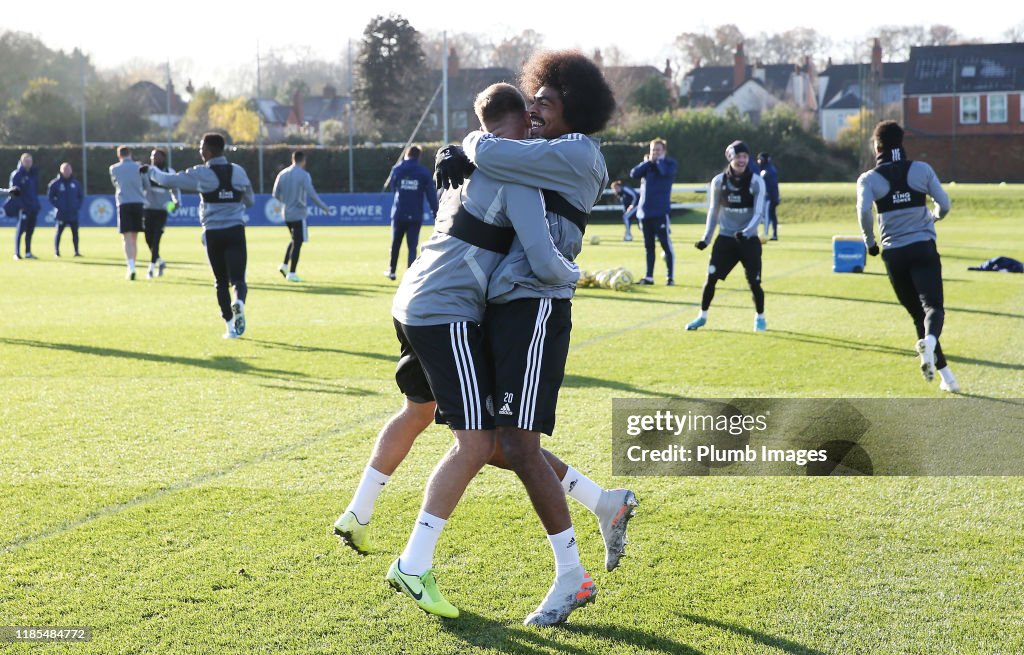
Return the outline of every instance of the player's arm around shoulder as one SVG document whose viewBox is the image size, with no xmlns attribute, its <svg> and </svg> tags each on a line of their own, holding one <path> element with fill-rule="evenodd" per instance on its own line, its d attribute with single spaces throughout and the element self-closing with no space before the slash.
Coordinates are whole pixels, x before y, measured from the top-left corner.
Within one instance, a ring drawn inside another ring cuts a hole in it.
<svg viewBox="0 0 1024 655">
<path fill-rule="evenodd" d="M 505 139 L 475 130 L 462 141 L 466 156 L 479 168 L 496 180 L 558 191 L 567 190 L 567 182 L 577 168 L 570 159 L 579 149 L 578 140 L 550 139 L 515 140 Z"/>
<path fill-rule="evenodd" d="M 558 249 L 551 235 L 542 195 L 539 189 L 512 184 L 505 184 L 501 190 L 505 212 L 512 223 L 534 275 L 544 284 L 555 286 L 575 284 L 579 277 L 579 270 L 576 264 L 566 259 Z"/>
</svg>

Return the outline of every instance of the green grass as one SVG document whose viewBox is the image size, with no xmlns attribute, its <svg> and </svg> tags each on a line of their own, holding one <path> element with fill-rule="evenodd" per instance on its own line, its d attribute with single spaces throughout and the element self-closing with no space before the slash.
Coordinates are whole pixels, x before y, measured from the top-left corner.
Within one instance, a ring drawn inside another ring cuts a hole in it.
<svg viewBox="0 0 1024 655">
<path fill-rule="evenodd" d="M 389 310 L 394 285 L 382 276 L 388 240 L 384 228 L 315 228 L 299 269 L 308 283 L 287 286 L 274 270 L 285 245 L 284 230 L 249 229 L 249 328 L 243 340 L 225 341 L 197 229 L 169 229 L 163 249 L 171 264 L 164 279 L 127 283 L 113 230 L 84 229 L 81 261 L 46 256 L 50 229 L 39 230 L 36 262 L 0 262 L 0 625 L 86 625 L 95 629 L 92 643 L 67 645 L 0 645 L 0 652 L 111 653 L 837 653 L 1016 653 L 1022 651 L 1024 483 L 1018 478 L 612 478 L 611 473 L 611 399 L 618 397 L 931 397 L 940 393 L 916 372 L 911 326 L 874 258 L 866 275 L 831 274 L 831 235 L 858 232 L 849 203 L 818 222 L 787 223 L 787 212 L 807 211 L 793 187 L 782 209 L 782 240 L 765 247 L 768 334 L 752 334 L 753 311 L 740 272 L 720 286 L 708 329 L 689 334 L 681 328 L 694 314 L 707 255 L 691 248 L 699 228 L 682 224 L 674 230 L 680 287 L 645 287 L 628 294 L 586 288 L 574 300 L 574 334 L 552 450 L 606 486 L 630 486 L 642 500 L 625 563 L 612 575 L 601 570 L 601 541 L 590 513 L 571 502 L 584 562 L 595 575 L 601 596 L 561 629 L 527 630 L 520 622 L 545 593 L 553 571 L 549 548 L 519 482 L 508 472 L 487 469 L 474 481 L 442 538 L 436 561 L 442 587 L 465 615 L 453 622 L 425 616 L 384 584 L 382 577 L 412 528 L 426 476 L 451 440 L 440 426 L 424 434 L 381 498 L 374 520 L 372 555 L 358 558 L 327 533 L 348 501 L 382 423 L 401 402 L 392 378 L 396 350 Z M 1024 260 L 1021 214 L 997 215 L 979 204 L 979 212 L 961 211 L 940 226 L 948 313 L 943 343 L 965 391 L 981 397 L 1020 398 L 1024 392 L 1024 277 L 968 272 L 966 267 L 1003 253 Z M 579 262 L 589 270 L 622 265 L 641 273 L 643 245 L 620 242 L 620 226 L 592 227 L 604 241 L 585 248 Z M 848 202 L 853 187 L 835 185 Z"/>
</svg>

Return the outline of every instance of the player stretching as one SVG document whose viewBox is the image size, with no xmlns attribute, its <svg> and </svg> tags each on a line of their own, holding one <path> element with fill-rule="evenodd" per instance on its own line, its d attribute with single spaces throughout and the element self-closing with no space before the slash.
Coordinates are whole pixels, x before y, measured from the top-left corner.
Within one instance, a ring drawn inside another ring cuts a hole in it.
<svg viewBox="0 0 1024 655">
<path fill-rule="evenodd" d="M 937 368 L 940 377 L 940 390 L 956 393 L 960 390 L 959 384 L 949 368 L 939 342 L 944 320 L 943 289 L 940 255 L 937 250 L 935 222 L 945 217 L 951 209 L 950 201 L 933 169 L 926 163 L 907 159 L 903 144 L 903 130 L 894 120 L 878 122 L 873 135 L 877 166 L 859 177 L 857 184 L 857 210 L 866 245 L 872 257 L 879 255 L 879 247 L 875 240 L 871 204 L 875 205 L 882 247 L 881 254 L 892 286 L 899 300 L 913 319 L 918 338 L 915 347 L 920 357 L 920 367 L 925 380 L 932 382 Z M 935 202 L 934 212 L 926 207 L 926 196 L 931 196 Z"/>
</svg>

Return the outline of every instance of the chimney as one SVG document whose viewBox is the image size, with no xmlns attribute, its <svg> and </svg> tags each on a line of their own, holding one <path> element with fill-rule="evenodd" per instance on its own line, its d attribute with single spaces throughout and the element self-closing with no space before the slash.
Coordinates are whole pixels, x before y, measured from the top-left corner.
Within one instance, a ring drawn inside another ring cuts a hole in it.
<svg viewBox="0 0 1024 655">
<path fill-rule="evenodd" d="M 766 82 L 766 71 L 761 59 L 756 59 L 751 70 L 751 78 L 758 80 L 764 85 Z"/>
<path fill-rule="evenodd" d="M 666 57 L 665 63 L 665 67 L 663 72 L 663 76 L 670 81 L 672 78 L 672 69 L 670 59 Z"/>
<path fill-rule="evenodd" d="M 740 42 L 737 46 L 734 58 L 734 65 L 733 88 L 739 87 L 746 79 L 746 59 L 743 48 L 743 42 Z"/>
<path fill-rule="evenodd" d="M 871 55 L 871 74 L 878 78 L 882 77 L 883 66 L 882 61 L 882 50 L 879 38 L 875 37 Z"/>
<path fill-rule="evenodd" d="M 812 59 L 808 54 L 804 58 L 804 63 L 803 70 L 805 73 L 812 74 L 814 71 L 814 67 Z"/>
<path fill-rule="evenodd" d="M 292 106 L 296 121 L 296 124 L 302 126 L 305 122 L 304 105 L 304 101 L 301 89 L 297 89 L 293 96 L 293 106 Z"/>
<path fill-rule="evenodd" d="M 451 46 L 449 49 L 448 64 L 448 74 L 449 78 L 456 76 L 458 73 L 460 68 L 458 55 L 455 47 Z"/>
<path fill-rule="evenodd" d="M 325 84 L 323 88 L 323 95 L 325 99 L 329 100 L 333 100 L 337 98 L 337 90 L 334 86 L 329 84 Z"/>
<path fill-rule="evenodd" d="M 600 49 L 595 49 L 593 58 L 593 62 L 598 68 L 603 70 L 604 66 L 603 65 L 603 56 Z"/>
</svg>

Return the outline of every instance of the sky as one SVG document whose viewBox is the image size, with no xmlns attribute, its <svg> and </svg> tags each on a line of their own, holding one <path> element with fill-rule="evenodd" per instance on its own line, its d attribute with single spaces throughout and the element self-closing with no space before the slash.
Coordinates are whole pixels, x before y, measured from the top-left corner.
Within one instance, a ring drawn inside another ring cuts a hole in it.
<svg viewBox="0 0 1024 655">
<path fill-rule="evenodd" d="M 349 39 L 356 43 L 368 22 L 378 14 L 399 13 L 421 32 L 469 32 L 502 38 L 530 28 L 543 35 L 545 48 L 579 47 L 588 53 L 614 43 L 632 63 L 663 66 L 676 35 L 685 32 L 709 32 L 723 23 L 735 23 L 745 35 L 781 33 L 796 27 L 811 27 L 835 42 L 852 44 L 837 56 L 849 54 L 855 42 L 867 42 L 872 30 L 882 25 L 949 25 L 965 36 L 998 43 L 1007 29 L 1024 22 L 1024 9 L 1006 11 L 1012 4 L 985 2 L 969 5 L 919 0 L 874 0 L 821 2 L 770 0 L 737 3 L 661 1 L 638 2 L 639 11 L 629 12 L 630 3 L 590 0 L 584 13 L 579 2 L 541 2 L 508 4 L 517 10 L 487 19 L 468 2 L 432 2 L 421 0 L 385 0 L 381 3 L 313 0 L 279 3 L 289 8 L 268 15 L 268 4 L 187 0 L 167 3 L 49 0 L 44 11 L 3 12 L 0 29 L 29 32 L 41 38 L 49 47 L 66 50 L 81 47 L 101 69 L 119 69 L 138 61 L 170 62 L 172 76 L 193 78 L 196 86 L 209 83 L 220 86 L 238 82 L 240 68 L 255 68 L 257 45 L 264 51 L 301 45 L 324 59 L 345 59 Z M 480 5 L 495 14 L 493 0 Z M 466 7 L 456 13 L 450 7 Z"/>
</svg>

